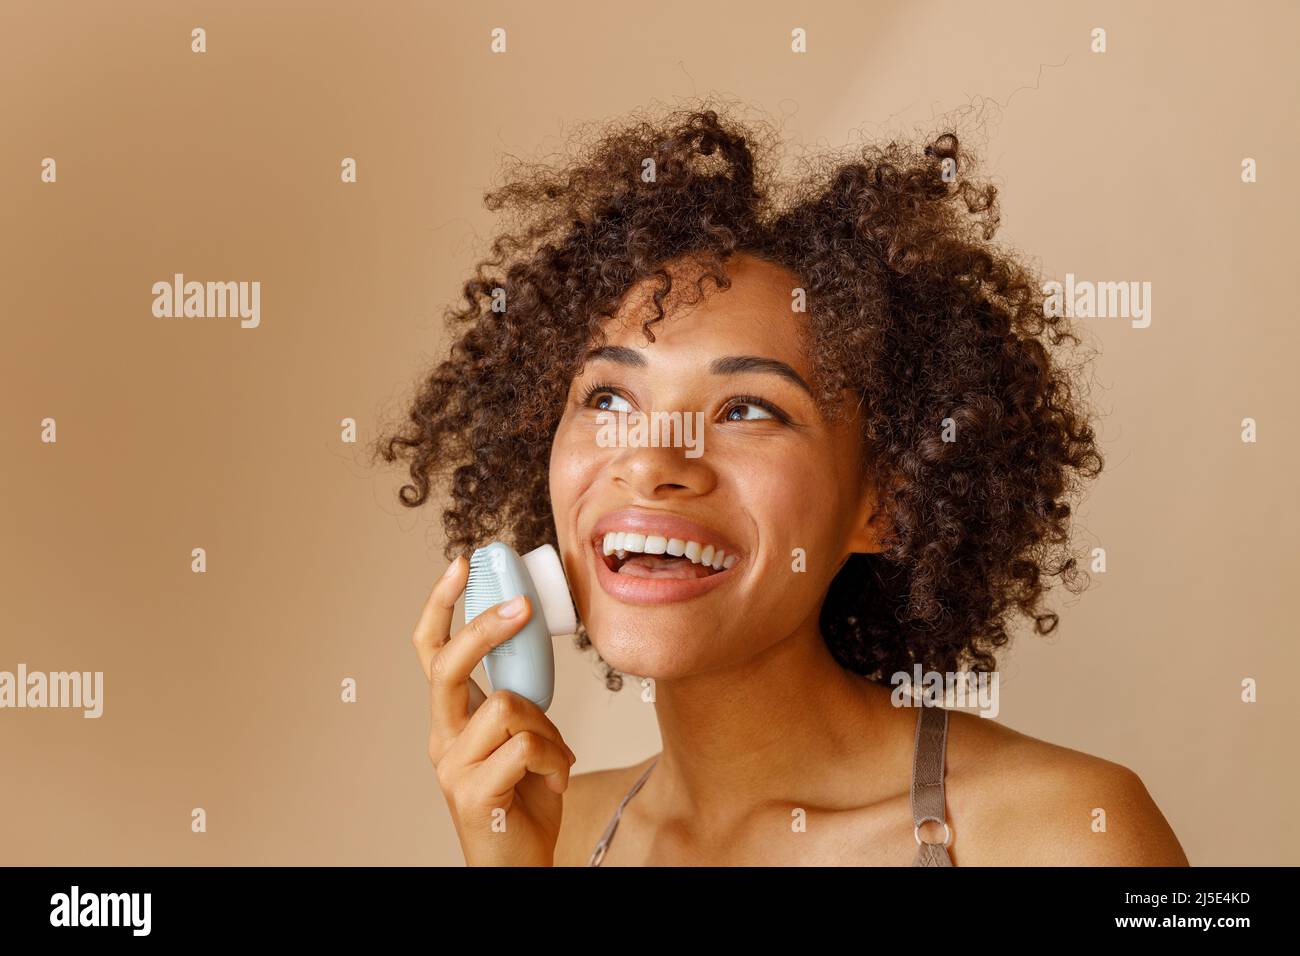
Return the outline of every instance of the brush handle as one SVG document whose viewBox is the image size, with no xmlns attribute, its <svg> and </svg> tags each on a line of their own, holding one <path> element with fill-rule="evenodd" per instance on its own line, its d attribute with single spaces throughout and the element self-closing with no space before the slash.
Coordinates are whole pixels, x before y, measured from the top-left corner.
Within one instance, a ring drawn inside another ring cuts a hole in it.
<svg viewBox="0 0 1300 956">
<path fill-rule="evenodd" d="M 527 596 L 531 606 L 531 618 L 512 638 L 496 647 L 484 657 L 483 662 L 492 690 L 507 690 L 530 700 L 545 713 L 552 701 L 554 690 L 554 653 L 551 633 L 547 623 L 541 596 L 523 560 L 506 544 L 494 541 L 476 553 L 482 570 L 476 573 L 492 575 L 499 590 L 499 600 L 503 602 L 520 595 Z"/>
</svg>

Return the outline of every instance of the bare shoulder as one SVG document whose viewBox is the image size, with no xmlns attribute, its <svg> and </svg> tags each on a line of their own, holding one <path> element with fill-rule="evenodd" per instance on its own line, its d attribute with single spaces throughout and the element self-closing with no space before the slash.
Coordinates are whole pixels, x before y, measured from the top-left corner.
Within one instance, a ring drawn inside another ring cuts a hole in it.
<svg viewBox="0 0 1300 956">
<path fill-rule="evenodd" d="M 570 777 L 569 785 L 564 794 L 562 819 L 554 859 L 554 866 L 586 866 L 596 844 L 623 797 L 654 758 L 650 757 L 635 765 L 580 774 Z"/>
<path fill-rule="evenodd" d="M 1137 773 L 1122 765 L 1025 735 L 973 713 L 950 713 L 945 790 L 953 832 L 952 855 L 957 866 L 983 865 L 1042 866 L 1188 866 L 1187 858 L 1178 840 Z"/>
</svg>

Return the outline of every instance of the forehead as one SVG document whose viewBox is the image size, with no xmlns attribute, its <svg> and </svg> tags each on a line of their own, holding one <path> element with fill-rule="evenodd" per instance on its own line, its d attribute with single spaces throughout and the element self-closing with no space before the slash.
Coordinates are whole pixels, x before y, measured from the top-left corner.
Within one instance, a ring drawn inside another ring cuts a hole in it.
<svg viewBox="0 0 1300 956">
<path fill-rule="evenodd" d="M 702 282 L 702 294 L 693 286 L 700 269 L 679 263 L 666 266 L 673 277 L 673 290 L 664 301 L 665 318 L 651 326 L 655 342 L 647 342 L 641 324 L 656 314 L 653 296 L 660 283 L 654 279 L 644 280 L 629 290 L 615 315 L 605 326 L 606 344 L 642 349 L 650 362 L 721 355 L 755 355 L 780 359 L 806 375 L 809 371 L 802 336 L 807 314 L 792 310 L 793 292 L 802 284 L 796 274 L 776 264 L 747 255 L 735 255 L 726 262 L 725 272 L 731 280 L 730 288 L 720 291 L 709 277 Z"/>
</svg>

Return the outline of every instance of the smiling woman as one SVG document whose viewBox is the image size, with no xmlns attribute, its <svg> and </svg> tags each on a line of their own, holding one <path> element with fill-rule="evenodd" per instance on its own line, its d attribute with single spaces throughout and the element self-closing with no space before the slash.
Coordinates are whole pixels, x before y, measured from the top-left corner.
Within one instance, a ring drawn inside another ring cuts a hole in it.
<svg viewBox="0 0 1300 956">
<path fill-rule="evenodd" d="M 1069 548 L 1069 491 L 1102 468 L 1087 413 L 1058 353 L 1073 341 L 1065 317 L 1044 315 L 1036 275 L 990 242 L 998 222 L 994 188 L 972 180 L 954 134 L 921 145 L 869 148 L 778 189 L 757 131 L 703 109 L 611 128 L 583 155 L 562 168 L 529 167 L 487 198 L 491 209 L 514 208 L 522 220 L 464 286 L 465 307 L 452 313 L 452 352 L 420 384 L 406 423 L 381 439 L 376 451 L 410 466 L 401 501 L 419 507 L 445 481 L 451 496 L 443 515 L 449 556 L 506 536 L 520 552 L 549 542 L 559 550 L 582 623 L 578 646 L 595 648 L 613 690 L 626 672 L 653 679 L 663 752 L 640 765 L 568 778 L 575 756 L 545 713 L 508 692 L 485 698 L 468 676 L 481 657 L 520 628 L 533 609 L 508 606 L 451 635 L 452 608 L 466 581 L 460 556 L 433 590 L 412 639 L 432 688 L 430 752 L 470 864 L 848 864 L 1186 863 L 1175 837 L 1132 771 L 959 712 L 894 706 L 887 683 L 896 671 L 992 671 L 1016 614 L 1048 634 L 1057 620 L 1041 603 L 1052 578 L 1077 591 L 1084 582 Z M 699 415 L 702 455 L 671 444 L 608 440 L 609 415 L 651 416 L 668 410 Z"/>
</svg>

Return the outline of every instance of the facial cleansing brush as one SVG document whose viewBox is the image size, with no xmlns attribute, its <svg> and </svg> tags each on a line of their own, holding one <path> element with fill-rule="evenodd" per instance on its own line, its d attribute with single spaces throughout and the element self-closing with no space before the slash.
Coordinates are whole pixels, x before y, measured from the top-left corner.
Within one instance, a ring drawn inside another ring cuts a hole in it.
<svg viewBox="0 0 1300 956">
<path fill-rule="evenodd" d="M 529 699 L 545 712 L 551 703 L 554 690 L 554 658 L 552 638 L 575 633 L 579 624 L 559 556 L 551 545 L 545 544 L 521 557 L 508 545 L 497 541 L 476 550 L 471 557 L 469 575 L 465 593 L 465 620 L 467 624 L 490 607 L 520 595 L 527 596 L 532 606 L 532 617 L 515 636 L 492 649 L 483 659 L 492 690 L 507 690 Z"/>
</svg>

